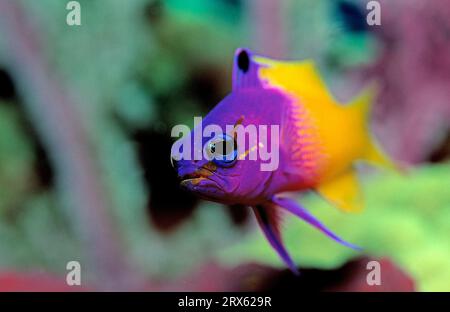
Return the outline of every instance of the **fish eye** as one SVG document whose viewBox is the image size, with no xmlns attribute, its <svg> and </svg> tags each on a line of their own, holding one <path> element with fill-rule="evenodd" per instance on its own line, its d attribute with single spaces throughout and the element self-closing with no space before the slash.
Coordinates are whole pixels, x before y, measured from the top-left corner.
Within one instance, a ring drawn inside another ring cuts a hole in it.
<svg viewBox="0 0 450 312">
<path fill-rule="evenodd" d="M 236 162 L 237 158 L 237 144 L 235 140 L 230 136 L 224 133 L 221 138 L 216 138 L 212 140 L 208 143 L 206 147 L 208 154 L 212 159 L 215 164 L 222 167 L 231 167 Z"/>
</svg>

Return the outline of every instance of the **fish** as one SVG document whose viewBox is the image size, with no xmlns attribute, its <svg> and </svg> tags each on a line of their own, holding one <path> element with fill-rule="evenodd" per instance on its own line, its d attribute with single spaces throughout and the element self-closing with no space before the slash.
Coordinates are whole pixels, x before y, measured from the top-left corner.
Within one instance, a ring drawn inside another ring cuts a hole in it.
<svg viewBox="0 0 450 312">
<path fill-rule="evenodd" d="M 387 168 L 395 168 L 395 164 L 383 151 L 370 131 L 370 114 L 376 91 L 372 85 L 364 89 L 349 103 L 339 103 L 333 96 L 324 82 L 313 60 L 293 61 L 277 60 L 259 55 L 246 48 L 238 48 L 234 54 L 231 92 L 210 111 L 192 131 L 175 142 L 171 154 L 172 162 L 180 179 L 181 186 L 205 199 L 225 204 L 239 204 L 251 208 L 264 235 L 281 259 L 293 273 L 298 274 L 299 270 L 284 246 L 280 228 L 282 213 L 287 212 L 303 220 L 340 244 L 358 250 L 362 249 L 340 238 L 290 195 L 297 192 L 314 191 L 337 208 L 347 212 L 359 212 L 363 207 L 363 198 L 355 166 L 360 161 Z M 266 125 L 279 126 L 275 136 L 259 135 L 257 140 L 242 144 L 236 140 L 236 129 L 252 126 Z M 250 159 L 246 157 L 254 150 L 267 145 L 278 150 L 276 168 L 272 170 L 261 170 L 264 159 Z M 212 137 L 204 136 L 199 139 L 198 128 L 216 125 L 225 130 L 222 134 Z M 201 150 L 214 154 L 214 157 L 195 158 L 196 151 L 201 154 Z M 202 142 L 195 147 L 197 138 Z M 186 146 L 194 146 L 189 152 Z"/>
</svg>

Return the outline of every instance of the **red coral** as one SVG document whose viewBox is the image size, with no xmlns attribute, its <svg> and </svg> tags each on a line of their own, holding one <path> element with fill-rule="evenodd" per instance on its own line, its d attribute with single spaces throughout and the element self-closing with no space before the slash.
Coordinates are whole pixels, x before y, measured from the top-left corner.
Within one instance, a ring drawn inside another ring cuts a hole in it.
<svg viewBox="0 0 450 312">
<path fill-rule="evenodd" d="M 89 290 L 82 286 L 71 286 L 67 285 L 65 277 L 59 277 L 45 273 L 41 273 L 35 272 L 31 273 L 15 272 L 6 271 L 0 273 L 0 292 L 73 292 L 84 291 Z"/>
</svg>

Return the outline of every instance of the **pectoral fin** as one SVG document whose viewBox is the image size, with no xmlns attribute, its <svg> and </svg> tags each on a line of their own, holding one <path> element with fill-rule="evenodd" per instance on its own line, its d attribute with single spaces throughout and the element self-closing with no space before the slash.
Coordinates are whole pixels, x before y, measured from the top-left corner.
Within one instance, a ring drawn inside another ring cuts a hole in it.
<svg viewBox="0 0 450 312">
<path fill-rule="evenodd" d="M 320 185 L 316 190 L 316 191 L 326 199 L 339 208 L 347 212 L 356 212 L 362 210 L 362 196 L 355 170 L 351 170 L 343 174 L 332 180 Z"/>
<path fill-rule="evenodd" d="M 271 203 L 268 203 L 263 205 L 259 205 L 252 207 L 257 219 L 260 226 L 262 230 L 269 242 L 272 247 L 274 248 L 281 258 L 294 274 L 298 275 L 299 271 L 293 261 L 290 257 L 282 242 L 279 227 L 279 216 L 276 210 L 278 208 Z"/>
</svg>

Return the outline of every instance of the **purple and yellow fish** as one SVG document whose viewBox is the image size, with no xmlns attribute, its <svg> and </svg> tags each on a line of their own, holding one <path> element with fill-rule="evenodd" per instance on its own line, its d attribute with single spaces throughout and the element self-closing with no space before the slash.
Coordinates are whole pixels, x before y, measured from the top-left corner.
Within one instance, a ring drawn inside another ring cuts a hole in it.
<svg viewBox="0 0 450 312">
<path fill-rule="evenodd" d="M 244 158 L 250 151 L 261 146 L 259 139 L 245 148 L 243 153 L 239 152 L 233 128 L 218 139 L 202 138 L 201 148 L 215 154 L 218 145 L 231 146 L 222 150 L 224 158 L 188 160 L 172 155 L 182 186 L 206 199 L 227 204 L 240 204 L 252 207 L 260 226 L 268 241 L 291 270 L 297 274 L 297 268 L 283 245 L 280 232 L 280 210 L 283 209 L 297 216 L 318 229 L 334 240 L 346 246 L 357 249 L 357 247 L 340 239 L 296 201 L 280 194 L 286 192 L 314 190 L 340 209 L 350 212 L 362 209 L 362 199 L 354 164 L 360 160 L 379 165 L 392 168 L 393 164 L 377 146 L 370 134 L 368 123 L 368 116 L 374 92 L 372 88 L 365 90 L 348 105 L 342 105 L 335 100 L 326 87 L 312 61 L 287 62 L 274 60 L 256 55 L 245 49 L 238 49 L 235 54 L 233 73 L 232 92 L 217 105 L 202 121 L 202 126 L 219 125 L 225 129 L 226 125 L 244 126 L 253 125 L 279 125 L 279 136 L 270 140 L 278 140 L 279 156 L 277 170 L 261 171 L 261 159 L 252 160 Z M 181 139 L 193 143 L 195 130 L 188 136 Z"/>
</svg>

